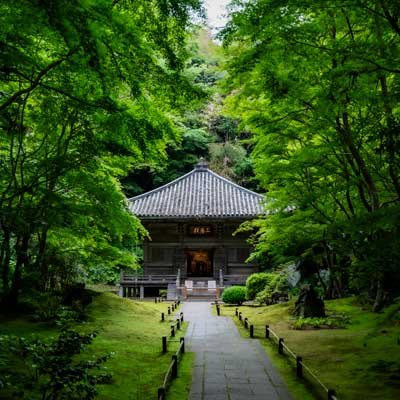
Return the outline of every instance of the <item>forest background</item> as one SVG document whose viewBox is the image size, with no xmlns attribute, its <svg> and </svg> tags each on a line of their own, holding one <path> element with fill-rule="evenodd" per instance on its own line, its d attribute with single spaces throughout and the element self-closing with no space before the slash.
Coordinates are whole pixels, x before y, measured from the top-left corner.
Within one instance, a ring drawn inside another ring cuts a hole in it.
<svg viewBox="0 0 400 400">
<path fill-rule="evenodd" d="M 1 81 L 0 104 L 0 239 L 1 303 L 15 306 L 22 290 L 47 291 L 77 280 L 113 282 L 121 269 L 140 265 L 140 242 L 146 234 L 139 221 L 128 212 L 125 198 L 150 190 L 190 171 L 201 156 L 206 159 L 214 171 L 250 189 L 266 194 L 268 215 L 242 227 L 251 231 L 256 256 L 264 268 L 274 269 L 293 262 L 306 280 L 316 281 L 326 298 L 363 293 L 376 311 L 399 295 L 399 193 L 399 79 L 400 7 L 391 1 L 302 1 L 284 0 L 232 1 L 229 21 L 216 43 L 207 31 L 191 23 L 194 14 L 201 18 L 203 11 L 198 0 L 130 2 L 105 1 L 3 2 L 0 6 Z"/>
</svg>

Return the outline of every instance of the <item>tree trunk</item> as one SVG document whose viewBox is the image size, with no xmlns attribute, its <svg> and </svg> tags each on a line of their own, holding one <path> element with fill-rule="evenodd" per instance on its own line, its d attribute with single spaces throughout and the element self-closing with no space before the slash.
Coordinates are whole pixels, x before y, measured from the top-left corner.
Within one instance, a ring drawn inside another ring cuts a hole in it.
<svg viewBox="0 0 400 400">
<path fill-rule="evenodd" d="M 385 133 L 386 139 L 386 145 L 385 147 L 388 154 L 389 172 L 393 185 L 398 197 L 400 198 L 400 185 L 398 173 L 399 173 L 399 167 L 396 161 L 396 153 L 397 149 L 396 142 L 394 135 L 396 124 L 391 104 L 390 103 L 390 97 L 388 91 L 387 81 L 383 71 L 378 71 L 378 78 L 381 88 L 382 97 L 384 106 L 384 110 L 387 120 L 387 129 Z M 379 45 L 379 52 L 381 57 L 385 57 L 385 43 L 383 39 L 382 29 L 380 20 L 377 15 L 374 15 L 375 31 Z"/>
<path fill-rule="evenodd" d="M 2 283 L 4 291 L 7 293 L 9 289 L 9 282 L 10 262 L 11 254 L 10 243 L 11 235 L 10 231 L 7 226 L 3 225 L 2 227 L 3 233 L 3 239 L 0 252 L 0 267 L 2 274 Z"/>
<path fill-rule="evenodd" d="M 45 257 L 47 241 L 47 236 L 48 228 L 49 227 L 45 226 L 41 234 L 38 233 L 38 252 L 35 264 L 37 269 L 40 275 L 39 290 L 45 290 L 48 282 L 48 266 L 46 262 Z"/>
<path fill-rule="evenodd" d="M 371 211 L 379 210 L 379 198 L 377 189 L 374 181 L 372 176 L 369 171 L 365 162 L 357 148 L 354 143 L 353 139 L 351 135 L 350 126 L 347 112 L 344 112 L 342 116 L 343 124 L 341 131 L 342 138 L 343 142 L 346 146 L 350 152 L 360 171 L 368 190 L 368 192 L 370 199 Z"/>
<path fill-rule="evenodd" d="M 382 277 L 379 277 L 377 281 L 377 289 L 374 303 L 372 308 L 374 312 L 378 312 L 383 308 L 385 299 L 385 295 L 384 286 L 382 281 Z"/>
<path fill-rule="evenodd" d="M 328 291 L 327 287 L 320 274 L 320 272 L 318 268 L 317 270 L 317 274 L 318 280 L 322 287 L 324 291 L 324 298 L 326 298 L 326 296 L 328 292 Z"/>
<path fill-rule="evenodd" d="M 367 208 L 370 206 L 370 211 L 376 211 L 379 207 L 379 201 L 378 192 L 373 178 L 368 169 L 366 164 L 354 142 L 350 126 L 348 111 L 344 110 L 341 114 L 342 124 L 340 121 L 340 115 L 338 114 L 336 118 L 336 129 L 340 136 L 340 139 L 344 148 L 345 152 L 349 151 L 352 157 L 346 156 L 346 157 L 357 177 L 360 173 L 367 188 L 370 199 L 370 205 L 365 203 L 365 199 L 363 199 L 363 191 L 362 187 L 358 186 L 361 199 Z M 337 31 L 335 18 L 335 14 L 332 10 L 328 12 L 331 18 L 330 34 L 333 41 L 336 41 L 336 31 Z M 333 90 L 330 94 L 331 98 L 338 104 L 346 104 L 350 101 L 346 98 L 344 103 L 335 99 Z M 332 58 L 332 70 L 336 69 L 338 65 L 338 61 L 335 55 Z M 345 17 L 350 30 L 349 33 L 353 38 L 353 33 L 351 29 L 351 25 L 348 16 Z"/>
<path fill-rule="evenodd" d="M 22 273 L 23 269 L 27 262 L 28 258 L 28 246 L 30 238 L 30 234 L 25 234 L 19 237 L 18 237 L 15 245 L 16 255 L 16 262 L 11 288 L 6 298 L 7 305 L 11 307 L 15 307 L 18 302 L 19 292 L 21 288 Z"/>
</svg>

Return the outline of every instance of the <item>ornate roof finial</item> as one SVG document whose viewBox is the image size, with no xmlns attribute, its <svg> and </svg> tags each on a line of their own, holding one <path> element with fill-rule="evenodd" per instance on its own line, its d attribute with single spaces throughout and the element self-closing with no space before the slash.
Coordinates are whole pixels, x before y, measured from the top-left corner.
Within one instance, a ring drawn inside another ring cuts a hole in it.
<svg viewBox="0 0 400 400">
<path fill-rule="evenodd" d="M 195 167 L 196 170 L 207 170 L 208 168 L 208 163 L 203 159 L 205 158 L 201 157 Z"/>
</svg>

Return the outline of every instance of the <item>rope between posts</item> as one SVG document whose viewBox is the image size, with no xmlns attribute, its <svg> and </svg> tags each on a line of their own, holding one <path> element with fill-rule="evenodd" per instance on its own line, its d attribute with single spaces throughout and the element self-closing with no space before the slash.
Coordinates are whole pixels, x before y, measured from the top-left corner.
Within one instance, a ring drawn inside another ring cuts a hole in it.
<svg viewBox="0 0 400 400">
<path fill-rule="evenodd" d="M 296 355 L 290 348 L 285 345 L 285 343 L 282 343 L 283 348 L 291 355 L 292 355 L 292 357 L 296 359 Z"/>
<path fill-rule="evenodd" d="M 319 379 L 302 361 L 301 363 L 302 367 L 317 381 L 326 392 L 328 392 L 328 389 Z"/>
<path fill-rule="evenodd" d="M 270 336 L 269 337 L 273 336 L 279 344 L 281 348 L 286 350 L 287 353 L 291 355 L 312 378 L 320 385 L 322 389 L 328 393 L 329 399 L 334 400 L 338 400 L 333 390 L 328 389 L 328 387 L 324 384 L 321 381 L 304 363 L 301 359 L 301 357 L 298 358 L 296 355 L 284 342 L 268 325 L 257 325 L 251 324 L 247 317 L 246 319 L 243 314 L 236 309 L 236 314 L 239 318 L 246 326 L 246 322 L 251 329 L 250 333 L 251 337 L 254 337 L 254 327 L 267 327 L 267 332 Z"/>
<path fill-rule="evenodd" d="M 167 371 L 166 375 L 165 375 L 163 383 L 163 387 L 167 387 L 172 373 L 173 363 L 171 362 Z"/>
<path fill-rule="evenodd" d="M 269 330 L 270 334 L 272 334 L 279 342 L 279 337 L 274 331 L 269 328 Z"/>
<path fill-rule="evenodd" d="M 158 393 L 158 399 L 160 400 L 164 400 L 166 395 L 166 392 L 170 383 L 173 379 L 177 377 L 178 360 L 179 356 L 181 358 L 184 352 L 184 337 L 179 340 L 181 344 L 178 348 L 178 349 L 172 357 L 172 360 L 165 375 L 163 383 L 163 386 L 159 388 Z"/>
</svg>

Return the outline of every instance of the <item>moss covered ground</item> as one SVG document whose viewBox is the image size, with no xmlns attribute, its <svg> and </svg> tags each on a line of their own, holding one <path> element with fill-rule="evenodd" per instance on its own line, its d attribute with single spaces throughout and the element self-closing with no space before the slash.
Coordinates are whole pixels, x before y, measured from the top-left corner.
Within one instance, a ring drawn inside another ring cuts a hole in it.
<svg viewBox="0 0 400 400">
<path fill-rule="evenodd" d="M 367 307 L 362 306 L 356 297 L 326 301 L 327 314 L 344 314 L 349 318 L 349 322 L 344 329 L 327 329 L 293 330 L 294 320 L 291 314 L 295 304 L 291 302 L 270 306 L 243 306 L 238 308 L 242 313 L 255 327 L 256 336 L 263 337 L 266 323 L 280 337 L 284 338 L 284 342 L 294 353 L 302 356 L 304 362 L 319 378 L 326 387 L 335 389 L 339 399 L 349 400 L 368 399 L 392 400 L 400 398 L 400 307 L 398 303 L 387 308 L 378 314 L 370 312 Z M 276 343 L 266 339 L 260 340 L 275 365 L 286 380 L 295 398 L 305 400 L 314 398 L 319 393 L 314 389 L 316 385 L 309 385 L 306 379 L 300 380 L 295 377 L 294 363 L 289 357 L 278 355 Z M 233 317 L 243 336 L 249 335 L 235 316 L 235 307 L 226 306 L 221 308 L 221 315 L 229 315 Z"/>
<path fill-rule="evenodd" d="M 87 332 L 96 330 L 99 334 L 88 348 L 87 353 L 99 355 L 107 353 L 113 353 L 112 357 L 104 364 L 113 375 L 111 384 L 97 385 L 99 394 L 97 398 L 103 400 L 144 400 L 157 398 L 157 390 L 162 384 L 165 374 L 171 361 L 171 356 L 178 348 L 179 337 L 183 336 L 186 327 L 185 323 L 174 340 L 168 339 L 168 353 L 163 355 L 161 345 L 161 336 L 168 336 L 171 324 L 168 320 L 167 309 L 169 303 L 140 302 L 118 297 L 114 294 L 105 292 L 96 292 L 93 301 L 86 309 L 88 317 L 87 321 L 74 327 L 78 331 Z M 25 336 L 36 335 L 43 338 L 57 335 L 57 329 L 43 323 L 31 323 L 27 317 L 19 317 L 0 319 L 0 332 Z M 190 386 L 193 357 L 189 352 L 183 358 L 179 365 L 178 378 L 172 385 L 169 392 L 168 399 L 179 400 L 187 399 Z M 167 321 L 161 322 L 160 318 L 161 312 L 165 312 Z"/>
</svg>

